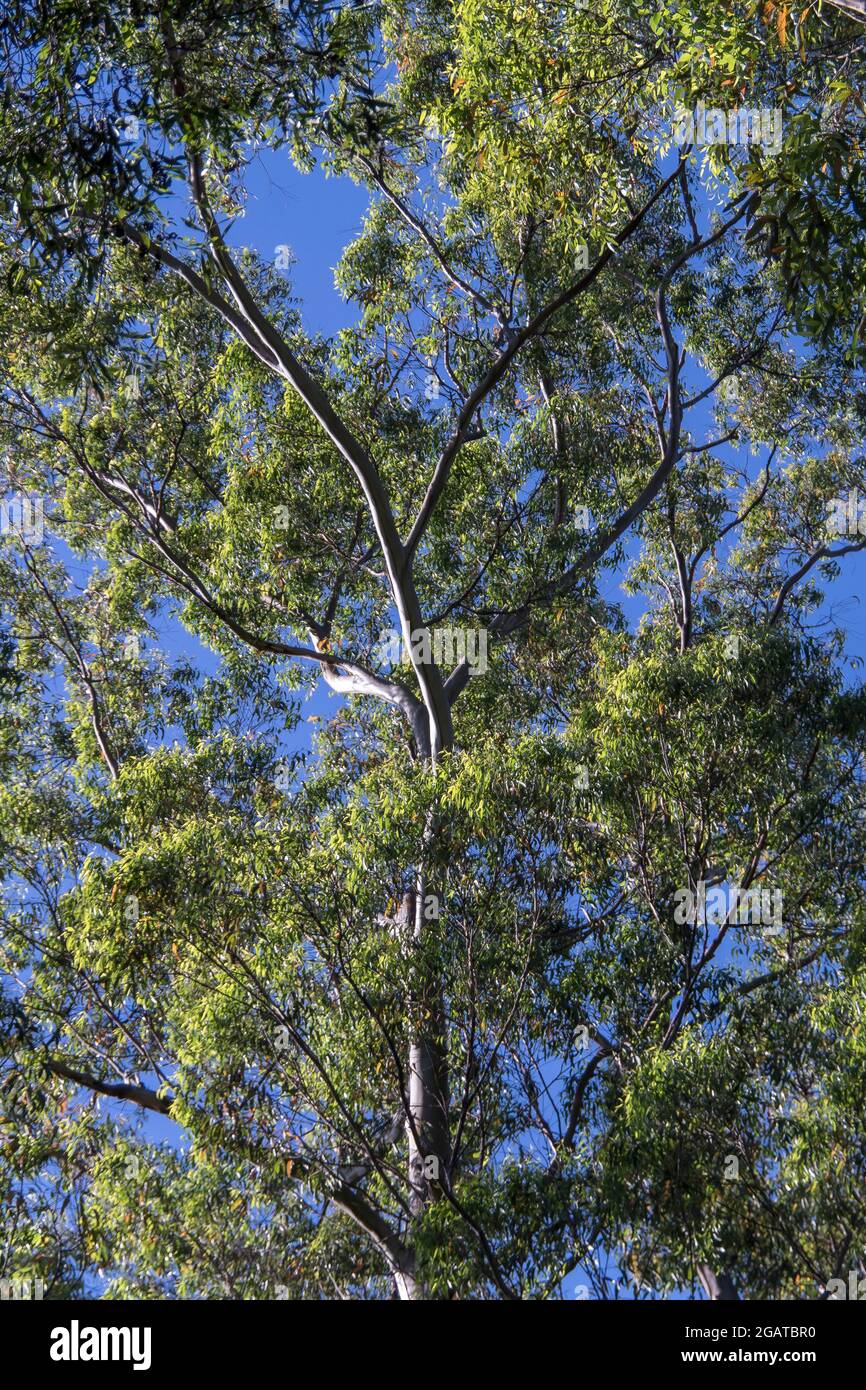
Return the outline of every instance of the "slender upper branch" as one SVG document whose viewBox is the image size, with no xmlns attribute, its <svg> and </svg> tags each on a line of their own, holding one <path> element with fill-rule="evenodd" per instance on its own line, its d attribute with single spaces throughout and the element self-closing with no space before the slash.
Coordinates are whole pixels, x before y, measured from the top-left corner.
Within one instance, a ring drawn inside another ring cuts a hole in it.
<svg viewBox="0 0 866 1390">
<path fill-rule="evenodd" d="M 547 604 L 569 592 L 581 577 L 592 569 L 651 504 L 681 457 L 680 434 L 684 408 L 680 395 L 679 384 L 682 365 L 678 346 L 674 339 L 667 307 L 667 292 L 674 275 L 691 257 L 715 244 L 747 213 L 747 204 L 741 204 L 714 232 L 681 252 L 665 273 L 656 295 L 656 315 L 665 348 L 668 374 L 667 405 L 669 416 L 667 431 L 660 429 L 661 461 L 634 501 L 604 530 L 589 549 L 558 578 L 542 586 L 517 609 L 499 613 L 489 627 L 492 635 L 505 636 L 525 627 L 535 607 Z M 462 661 L 446 680 L 446 691 L 452 703 L 466 686 L 468 675 L 468 664 Z M 678 176 L 678 169 L 667 182 Z M 648 204 L 639 215 L 646 214 Z"/>
<path fill-rule="evenodd" d="M 435 506 L 445 487 L 454 459 L 470 432 L 475 413 L 504 375 L 516 355 L 525 344 L 538 336 L 553 316 L 591 286 L 616 253 L 630 238 L 671 183 L 679 177 L 680 164 L 676 170 L 661 183 L 644 205 L 621 230 L 611 246 L 606 247 L 592 267 L 577 281 L 546 304 L 520 330 L 507 335 L 504 347 L 466 400 L 458 417 L 455 428 L 438 461 L 417 517 L 406 543 L 409 564 L 425 531 Z"/>
<path fill-rule="evenodd" d="M 782 614 L 786 600 L 797 583 L 822 559 L 833 559 L 866 547 L 866 539 L 832 549 L 825 544 L 815 550 L 798 569 L 785 580 L 781 587 L 770 615 L 769 626 L 774 625 Z"/>
<path fill-rule="evenodd" d="M 418 215 L 413 212 L 405 202 L 385 181 L 383 176 L 367 158 L 360 156 L 359 161 L 372 180 L 399 214 L 406 224 L 418 234 L 449 281 L 485 310 L 493 315 L 504 327 L 507 322 L 507 317 L 503 309 L 453 269 L 436 239 Z"/>
<path fill-rule="evenodd" d="M 111 1083 L 74 1069 L 56 1059 L 47 1059 L 44 1064 L 49 1071 L 84 1088 L 115 1099 L 128 1100 L 144 1108 L 167 1116 L 170 1115 L 174 1098 L 170 1096 L 160 1096 L 154 1091 L 139 1084 Z"/>
</svg>

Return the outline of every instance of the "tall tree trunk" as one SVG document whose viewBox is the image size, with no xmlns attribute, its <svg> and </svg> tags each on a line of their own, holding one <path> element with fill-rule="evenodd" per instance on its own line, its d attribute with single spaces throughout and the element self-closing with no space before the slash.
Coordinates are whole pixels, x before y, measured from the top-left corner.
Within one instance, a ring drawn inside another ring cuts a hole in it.
<svg viewBox="0 0 866 1390">
<path fill-rule="evenodd" d="M 445 1041 L 444 1004 L 440 982 L 431 973 L 423 955 L 425 892 L 423 879 L 420 875 L 415 892 L 406 894 L 403 906 L 403 923 L 411 944 L 411 966 L 409 1000 L 412 1023 L 412 1039 L 409 1046 L 408 1067 L 408 1172 L 411 1211 L 416 1215 L 441 1194 L 440 1184 L 450 1157 L 448 1074 Z"/>
<path fill-rule="evenodd" d="M 730 1275 L 723 1271 L 718 1274 L 707 1265 L 702 1264 L 697 1266 L 698 1275 L 706 1293 L 712 1301 L 740 1301 L 740 1297 Z"/>
</svg>

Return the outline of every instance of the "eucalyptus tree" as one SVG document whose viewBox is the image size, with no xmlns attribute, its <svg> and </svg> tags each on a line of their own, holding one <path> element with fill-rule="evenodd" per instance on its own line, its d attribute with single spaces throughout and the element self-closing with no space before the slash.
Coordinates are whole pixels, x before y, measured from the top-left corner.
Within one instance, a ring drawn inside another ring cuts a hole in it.
<svg viewBox="0 0 866 1390">
<path fill-rule="evenodd" d="M 3 875 L 4 1278 L 44 1278 L 52 1295 L 526 1299 L 703 1289 L 709 1297 L 824 1297 L 864 1261 L 862 1096 L 864 1078 L 863 750 L 866 706 L 824 587 L 866 542 L 859 509 L 864 423 L 864 32 L 854 6 L 493 0 L 401 0 L 349 5 L 298 0 L 103 0 L 90 6 L 10 0 L 2 26 L 3 439 L 8 486 L 2 555 Z M 367 217 L 335 270 L 355 323 L 329 339 L 308 329 L 281 264 L 242 242 L 244 206 L 256 168 L 292 158 L 307 173 L 349 176 L 368 192 Z M 304 747 L 303 703 L 322 684 L 341 698 Z"/>
</svg>

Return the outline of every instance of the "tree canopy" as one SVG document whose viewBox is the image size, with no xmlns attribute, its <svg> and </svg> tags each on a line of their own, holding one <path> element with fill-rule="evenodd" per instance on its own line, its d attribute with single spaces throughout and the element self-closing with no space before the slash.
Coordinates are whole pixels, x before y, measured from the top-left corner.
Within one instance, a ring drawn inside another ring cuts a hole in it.
<svg viewBox="0 0 866 1390">
<path fill-rule="evenodd" d="M 0 552 L 0 869 L 3 873 L 0 1181 L 5 1279 L 43 1279 L 51 1297 L 533 1299 L 635 1295 L 818 1299 L 865 1262 L 866 920 L 863 850 L 865 697 L 831 587 L 866 544 L 863 451 L 866 428 L 866 26 L 860 5 L 692 0 L 282 0 L 8 0 L 0 27 L 0 438 L 6 491 Z M 367 193 L 367 214 L 334 272 L 353 324 L 330 337 L 309 326 L 284 265 L 243 242 L 244 208 L 257 168 L 290 159 L 311 178 L 349 176 Z M 306 699 L 323 684 L 340 698 L 304 738 Z"/>
</svg>

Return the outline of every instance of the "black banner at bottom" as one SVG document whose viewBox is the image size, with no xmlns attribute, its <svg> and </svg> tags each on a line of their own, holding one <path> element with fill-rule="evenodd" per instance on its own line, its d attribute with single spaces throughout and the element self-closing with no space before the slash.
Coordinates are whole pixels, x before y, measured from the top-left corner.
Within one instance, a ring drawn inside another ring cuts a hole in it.
<svg viewBox="0 0 866 1390">
<path fill-rule="evenodd" d="M 362 1370 L 366 1360 L 400 1367 L 400 1332 L 418 1333 L 417 1317 L 435 1317 L 437 1343 L 447 1354 L 450 1371 L 479 1359 L 491 1375 L 499 1358 L 509 1356 L 508 1370 L 514 1374 L 513 1321 L 503 1326 L 482 1307 L 462 1315 L 440 1305 L 436 1311 L 372 1308 L 356 1313 L 300 1302 L 73 1302 L 16 1300 L 0 1302 L 0 1331 L 8 1369 L 10 1355 L 50 1385 L 130 1375 L 137 1377 L 200 1373 L 263 1375 L 282 1370 L 286 1380 L 317 1373 L 316 1361 L 330 1378 L 336 1369 Z M 573 1300 L 528 1315 L 532 1333 L 570 1338 L 555 1344 L 559 1356 L 575 1357 L 593 1379 L 627 1371 L 667 1373 L 677 1367 L 700 1378 L 707 1369 L 759 1368 L 770 1376 L 796 1367 L 824 1375 L 855 1365 L 864 1325 L 861 1309 L 844 1302 L 604 1302 Z M 461 1339 L 449 1348 L 438 1340 L 452 1330 Z M 417 1363 L 417 1351 L 408 1356 L 407 1367 Z M 349 1334 L 343 1342 L 333 1334 L 343 1329 Z M 316 1338 L 319 1331 L 327 1331 L 327 1342 Z"/>
</svg>

